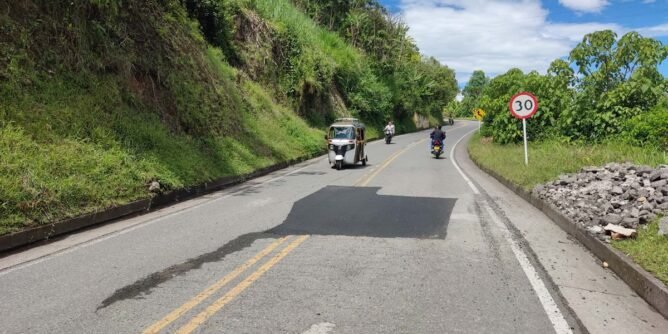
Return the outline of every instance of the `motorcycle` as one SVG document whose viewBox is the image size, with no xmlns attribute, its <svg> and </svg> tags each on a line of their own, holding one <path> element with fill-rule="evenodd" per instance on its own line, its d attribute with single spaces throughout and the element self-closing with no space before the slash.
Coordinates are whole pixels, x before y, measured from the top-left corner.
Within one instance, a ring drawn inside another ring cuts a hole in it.
<svg viewBox="0 0 668 334">
<path fill-rule="evenodd" d="M 385 131 L 385 140 L 386 144 L 390 144 L 391 143 L 392 135 L 391 131 L 390 130 L 386 130 L 388 131 Z"/>
<path fill-rule="evenodd" d="M 437 159 L 439 159 L 441 154 L 443 153 L 443 143 L 439 140 L 435 140 L 432 142 L 432 146 L 431 153 Z"/>
</svg>

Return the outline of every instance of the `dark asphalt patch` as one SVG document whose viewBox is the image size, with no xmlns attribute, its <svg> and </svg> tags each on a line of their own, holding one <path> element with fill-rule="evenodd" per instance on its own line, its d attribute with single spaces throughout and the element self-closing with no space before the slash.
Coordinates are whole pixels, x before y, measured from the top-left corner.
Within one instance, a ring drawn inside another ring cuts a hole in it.
<svg viewBox="0 0 668 334">
<path fill-rule="evenodd" d="M 447 226 L 456 199 L 430 198 L 377 195 L 378 188 L 328 186 L 296 202 L 284 223 L 268 231 L 242 235 L 214 251 L 172 266 L 144 277 L 131 284 L 117 290 L 97 307 L 96 312 L 122 300 L 135 299 L 142 299 L 151 293 L 153 288 L 191 270 L 200 268 L 205 263 L 222 261 L 227 255 L 244 249 L 252 245 L 257 239 L 275 238 L 286 235 L 333 235 L 390 238 L 400 237 L 425 239 L 430 238 L 445 239 Z"/>
<path fill-rule="evenodd" d="M 389 238 L 433 238 L 444 239 L 446 235 L 447 225 L 457 199 L 377 195 L 377 191 L 381 188 L 328 186 L 296 202 L 284 223 L 267 232 L 280 235 L 296 235 L 300 234 L 358 236 Z"/>
</svg>

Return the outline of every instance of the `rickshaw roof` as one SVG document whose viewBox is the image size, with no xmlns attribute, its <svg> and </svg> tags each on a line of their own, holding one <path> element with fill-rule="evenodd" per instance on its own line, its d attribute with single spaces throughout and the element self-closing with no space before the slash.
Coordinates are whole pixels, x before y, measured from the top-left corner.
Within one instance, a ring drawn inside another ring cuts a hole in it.
<svg viewBox="0 0 668 334">
<path fill-rule="evenodd" d="M 335 122 L 329 127 L 340 126 L 346 126 L 360 128 L 365 128 L 365 125 L 355 118 L 340 118 L 335 120 Z"/>
</svg>

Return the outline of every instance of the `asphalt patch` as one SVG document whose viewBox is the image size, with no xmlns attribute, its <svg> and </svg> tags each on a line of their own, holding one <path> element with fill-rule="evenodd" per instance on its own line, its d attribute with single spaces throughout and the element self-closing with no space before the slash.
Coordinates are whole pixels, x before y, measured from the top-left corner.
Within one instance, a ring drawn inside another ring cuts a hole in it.
<svg viewBox="0 0 668 334">
<path fill-rule="evenodd" d="M 352 187 L 328 186 L 296 202 L 284 223 L 266 232 L 279 235 L 297 235 L 301 234 L 316 235 L 333 235 L 393 238 L 445 239 L 447 227 L 456 199 L 381 195 L 376 194 L 380 188 L 374 187 Z"/>
<path fill-rule="evenodd" d="M 122 300 L 145 298 L 157 286 L 191 270 L 200 268 L 205 263 L 222 261 L 227 255 L 244 249 L 252 245 L 257 239 L 274 238 L 287 235 L 331 235 L 393 238 L 445 239 L 447 227 L 456 199 L 377 195 L 379 188 L 365 187 L 350 187 L 328 186 L 296 202 L 286 220 L 280 225 L 268 231 L 242 235 L 214 251 L 172 266 L 144 277 L 131 284 L 117 290 L 98 306 L 96 312 Z"/>
</svg>

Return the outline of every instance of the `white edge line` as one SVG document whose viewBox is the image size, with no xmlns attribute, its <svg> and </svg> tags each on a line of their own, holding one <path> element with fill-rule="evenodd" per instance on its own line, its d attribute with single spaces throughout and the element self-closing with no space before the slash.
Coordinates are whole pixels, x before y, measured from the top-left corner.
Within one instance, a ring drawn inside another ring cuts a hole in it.
<svg viewBox="0 0 668 334">
<path fill-rule="evenodd" d="M 209 200 L 190 207 L 158 217 L 137 223 L 128 227 L 108 233 L 84 242 L 65 248 L 61 250 L 32 259 L 1 269 L 0 270 L 0 277 L 4 276 L 15 271 L 27 268 L 29 267 L 60 256 L 68 254 L 72 252 L 104 241 L 156 223 L 180 214 L 186 213 L 206 205 L 213 204 L 220 200 L 233 196 L 234 192 Z M 280 176 L 266 180 L 261 183 L 253 185 L 249 188 L 255 188 L 281 179 L 306 169 L 313 165 L 307 161 L 307 165 Z"/>
<path fill-rule="evenodd" d="M 512 237 L 510 232 L 505 224 L 500 221 L 498 217 L 486 203 L 483 205 L 495 224 L 500 228 L 503 235 L 509 244 L 515 256 L 539 299 L 556 333 L 561 334 L 572 333 L 570 326 L 565 319 L 559 308 L 538 273 L 529 260 L 527 256 Z"/>
<path fill-rule="evenodd" d="M 469 178 L 461 169 L 456 162 L 455 158 L 454 157 L 457 145 L 465 138 L 471 133 L 478 130 L 479 129 L 475 129 L 471 131 L 470 131 L 462 136 L 453 146 L 450 153 L 450 161 L 452 161 L 453 165 L 476 195 L 480 194 L 480 191 L 478 189 Z"/>
<path fill-rule="evenodd" d="M 507 227 L 492 210 L 487 203 L 483 203 L 483 205 L 493 221 L 501 230 L 504 237 L 509 244 L 515 256 L 541 303 L 556 333 L 561 334 L 565 334 L 572 333 L 571 329 L 553 298 L 527 256 L 512 237 L 510 232 Z M 470 132 L 478 131 L 474 129 L 461 138 L 453 145 L 450 156 L 453 164 L 468 184 L 475 194 L 481 194 L 478 189 L 461 169 L 457 164 L 454 158 L 454 154 L 456 147 Z"/>
</svg>

